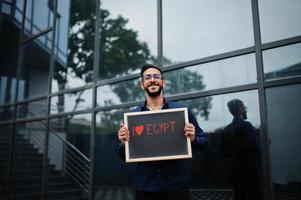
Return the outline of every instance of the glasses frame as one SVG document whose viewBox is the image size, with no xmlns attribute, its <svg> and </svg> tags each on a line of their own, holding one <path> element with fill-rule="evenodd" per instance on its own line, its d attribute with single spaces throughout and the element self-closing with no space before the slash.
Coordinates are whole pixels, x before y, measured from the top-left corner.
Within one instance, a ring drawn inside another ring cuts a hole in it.
<svg viewBox="0 0 301 200">
<path fill-rule="evenodd" d="M 148 81 L 155 80 L 159 81 L 157 80 L 163 80 L 163 75 L 161 74 L 147 74 L 145 75 L 144 75 L 141 77 L 143 81 Z"/>
</svg>

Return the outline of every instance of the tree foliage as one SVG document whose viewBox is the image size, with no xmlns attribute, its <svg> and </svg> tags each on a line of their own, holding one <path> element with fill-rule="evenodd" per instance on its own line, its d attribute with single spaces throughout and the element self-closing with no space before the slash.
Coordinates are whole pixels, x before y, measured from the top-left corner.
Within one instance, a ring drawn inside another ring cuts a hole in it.
<svg viewBox="0 0 301 200">
<path fill-rule="evenodd" d="M 93 81 L 93 72 L 94 42 L 95 34 L 100 34 L 100 61 L 98 67 L 99 71 L 98 78 L 103 79 L 118 77 L 135 72 L 140 69 L 141 65 L 148 62 L 156 63 L 156 57 L 152 56 L 147 43 L 139 40 L 137 31 L 127 27 L 128 21 L 129 20 L 120 15 L 115 18 L 112 18 L 109 11 L 104 9 L 100 9 L 100 30 L 96 32 L 95 27 L 96 14 L 95 16 L 95 1 L 72 0 L 71 4 L 68 53 L 68 62 L 67 66 L 57 66 L 54 77 L 58 82 L 60 89 L 64 89 L 68 83 L 67 77 L 67 73 L 71 73 L 88 83 Z M 166 94 L 175 94 L 185 92 L 189 87 L 191 91 L 199 91 L 205 88 L 202 79 L 203 77 L 197 73 L 184 69 L 173 72 L 169 72 L 166 81 L 170 80 L 170 84 L 167 84 L 166 90 Z M 128 81 L 119 83 L 110 86 L 112 90 L 119 98 L 121 102 L 128 102 L 142 100 L 144 95 L 139 85 L 139 80 L 130 80 Z M 195 114 L 208 117 L 211 106 L 211 98 L 206 98 L 192 102 L 190 106 Z M 82 102 L 81 92 L 71 94 L 78 95 L 78 102 Z M 115 103 L 111 100 L 106 100 L 105 105 L 111 105 Z M 165 64 L 171 64 L 170 60 L 164 57 L 163 59 Z M 110 123 L 112 116 L 107 115 Z M 61 98 L 61 104 L 64 104 L 64 100 Z M 106 94 L 97 94 L 101 96 Z"/>
</svg>

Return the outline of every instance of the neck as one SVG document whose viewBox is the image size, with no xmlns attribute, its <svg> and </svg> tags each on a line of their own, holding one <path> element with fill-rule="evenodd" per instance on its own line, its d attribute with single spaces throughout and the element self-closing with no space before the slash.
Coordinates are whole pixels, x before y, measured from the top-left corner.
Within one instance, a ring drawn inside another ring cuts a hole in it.
<svg viewBox="0 0 301 200">
<path fill-rule="evenodd" d="M 161 107 L 162 109 L 164 103 L 164 99 L 162 95 L 157 96 L 159 97 L 153 97 L 147 96 L 146 106 L 151 110 L 161 110 Z"/>
</svg>

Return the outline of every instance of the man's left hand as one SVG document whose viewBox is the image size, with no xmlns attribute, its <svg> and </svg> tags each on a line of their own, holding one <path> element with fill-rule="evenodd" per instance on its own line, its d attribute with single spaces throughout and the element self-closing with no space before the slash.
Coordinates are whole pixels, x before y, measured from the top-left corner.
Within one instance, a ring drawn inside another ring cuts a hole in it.
<svg viewBox="0 0 301 200">
<path fill-rule="evenodd" d="M 184 128 L 184 132 L 186 137 L 190 137 L 189 138 L 192 144 L 193 141 L 194 143 L 195 137 L 195 126 L 191 123 L 186 123 Z"/>
</svg>

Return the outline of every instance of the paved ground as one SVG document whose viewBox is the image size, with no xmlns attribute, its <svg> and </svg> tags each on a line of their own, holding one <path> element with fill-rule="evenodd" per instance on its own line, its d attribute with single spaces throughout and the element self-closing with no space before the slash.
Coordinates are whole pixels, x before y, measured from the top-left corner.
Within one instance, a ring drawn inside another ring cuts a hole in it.
<svg viewBox="0 0 301 200">
<path fill-rule="evenodd" d="M 134 189 L 126 187 L 105 187 L 101 188 L 96 189 L 96 199 L 94 200 L 134 200 Z M 191 192 L 191 196 L 193 200 L 233 200 L 233 195 L 231 190 L 203 190 L 195 189 L 197 190 L 192 189 Z M 284 193 L 275 195 L 275 196 L 274 200 L 301 200 L 301 190 L 300 193 L 294 193 L 286 194 Z"/>
<path fill-rule="evenodd" d="M 123 189 L 122 187 L 116 188 L 105 187 L 103 188 L 99 188 L 96 193 L 96 200 L 134 200 L 134 189 L 125 187 Z M 191 196 L 193 200 L 232 200 L 232 191 L 228 190 L 193 190 L 192 188 L 191 192 Z"/>
</svg>

